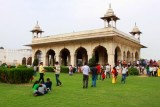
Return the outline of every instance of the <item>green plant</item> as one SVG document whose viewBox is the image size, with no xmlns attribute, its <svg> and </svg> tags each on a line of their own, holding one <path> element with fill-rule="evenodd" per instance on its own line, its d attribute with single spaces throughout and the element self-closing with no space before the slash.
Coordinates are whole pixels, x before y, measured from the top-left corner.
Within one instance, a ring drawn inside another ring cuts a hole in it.
<svg viewBox="0 0 160 107">
<path fill-rule="evenodd" d="M 96 64 L 96 60 L 95 56 L 91 56 L 93 57 L 89 59 L 89 61 L 88 65 L 91 67 L 95 66 Z"/>
<path fill-rule="evenodd" d="M 28 83 L 32 77 L 33 75 L 33 68 L 11 68 L 13 69 L 9 68 L 0 68 L 0 80 L 1 82 L 10 83 Z"/>
<path fill-rule="evenodd" d="M 8 64 L 4 63 L 0 66 L 3 67 L 7 67 L 7 65 Z"/>
<path fill-rule="evenodd" d="M 18 65 L 17 68 L 27 68 L 27 66 L 25 65 Z"/>
<path fill-rule="evenodd" d="M 35 58 L 33 62 L 33 66 L 38 66 L 38 62 L 39 62 L 37 58 Z"/>
<path fill-rule="evenodd" d="M 61 72 L 64 73 L 68 73 L 69 72 L 69 68 L 66 66 L 61 66 Z"/>
<path fill-rule="evenodd" d="M 137 68 L 133 67 L 132 67 L 128 69 L 128 74 L 131 75 L 139 75 L 139 72 Z"/>
<path fill-rule="evenodd" d="M 52 69 L 56 67 L 53 66 L 48 66 L 50 67 L 45 67 L 43 68 L 47 71 L 45 72 L 53 72 L 54 70 Z"/>
</svg>

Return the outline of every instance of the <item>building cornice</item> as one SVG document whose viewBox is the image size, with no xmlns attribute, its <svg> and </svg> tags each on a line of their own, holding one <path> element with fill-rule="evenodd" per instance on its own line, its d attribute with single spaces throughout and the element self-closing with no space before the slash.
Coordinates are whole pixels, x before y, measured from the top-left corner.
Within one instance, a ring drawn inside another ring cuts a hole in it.
<svg viewBox="0 0 160 107">
<path fill-rule="evenodd" d="M 92 30 L 77 32 L 70 33 L 64 34 L 55 35 L 47 36 L 39 38 L 33 38 L 32 43 L 33 44 L 24 45 L 27 46 L 31 46 L 43 44 L 55 43 L 60 42 L 78 41 L 83 40 L 89 39 L 104 38 L 118 36 L 122 38 L 126 39 L 140 45 L 140 44 L 139 40 L 132 36 L 120 31 L 113 27 L 108 27 L 106 28 L 96 29 Z M 143 45 L 142 46 L 143 48 Z"/>
</svg>

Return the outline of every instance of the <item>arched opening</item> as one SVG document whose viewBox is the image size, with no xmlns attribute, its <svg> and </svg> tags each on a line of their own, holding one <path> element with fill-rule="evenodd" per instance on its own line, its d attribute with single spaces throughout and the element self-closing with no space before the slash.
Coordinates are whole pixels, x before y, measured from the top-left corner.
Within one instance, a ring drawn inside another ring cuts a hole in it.
<svg viewBox="0 0 160 107">
<path fill-rule="evenodd" d="M 131 61 L 133 64 L 134 59 L 133 54 L 132 52 L 131 59 L 132 59 Z"/>
<path fill-rule="evenodd" d="M 127 62 L 130 62 L 131 60 L 131 56 L 129 51 L 127 51 Z"/>
<path fill-rule="evenodd" d="M 88 62 L 88 57 L 86 49 L 82 47 L 81 47 L 77 49 L 75 53 L 76 61 L 76 65 L 81 66 L 85 63 L 83 62 Z"/>
<path fill-rule="evenodd" d="M 126 54 L 124 50 L 123 55 L 123 60 L 127 61 L 126 60 Z"/>
<path fill-rule="evenodd" d="M 60 53 L 61 60 L 61 64 L 65 66 L 70 65 L 70 53 L 68 49 L 65 48 L 61 50 Z"/>
<path fill-rule="evenodd" d="M 96 60 L 97 63 L 102 65 L 106 65 L 104 64 L 108 63 L 108 56 L 106 48 L 103 47 L 103 46 L 99 46 L 94 49 L 94 53 Z"/>
<path fill-rule="evenodd" d="M 22 60 L 22 65 L 26 65 L 26 59 L 25 56 Z"/>
<path fill-rule="evenodd" d="M 27 60 L 27 65 L 32 65 L 32 57 L 29 57 Z"/>
<path fill-rule="evenodd" d="M 43 56 L 41 51 L 39 49 L 35 54 L 34 59 L 38 59 L 38 65 L 41 61 L 42 63 L 42 57 L 43 59 L 42 55 Z"/>
<path fill-rule="evenodd" d="M 119 47 L 116 47 L 115 52 L 114 61 L 115 65 L 119 65 L 118 64 L 121 59 L 121 51 Z"/>
<path fill-rule="evenodd" d="M 55 62 L 55 51 L 51 49 L 47 51 L 49 52 L 46 53 L 46 65 L 49 66 L 54 66 Z"/>
<path fill-rule="evenodd" d="M 139 60 L 139 56 L 137 51 L 135 54 L 135 59 L 136 61 Z"/>
</svg>

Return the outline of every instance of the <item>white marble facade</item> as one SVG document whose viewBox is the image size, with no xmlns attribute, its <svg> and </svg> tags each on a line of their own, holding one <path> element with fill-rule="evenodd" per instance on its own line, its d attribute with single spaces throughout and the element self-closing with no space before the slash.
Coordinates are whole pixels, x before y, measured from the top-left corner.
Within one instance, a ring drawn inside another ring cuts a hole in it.
<svg viewBox="0 0 160 107">
<path fill-rule="evenodd" d="M 30 49 L 19 49 L 15 50 L 7 49 L 0 49 L 0 65 L 3 63 L 5 63 L 9 65 L 15 65 L 20 64 L 21 65 L 22 64 L 22 60 L 26 61 L 26 65 L 27 65 L 27 61 L 30 60 L 30 59 L 32 55 L 32 50 Z"/>
<path fill-rule="evenodd" d="M 141 48 L 145 48 L 146 47 L 140 44 L 140 39 L 135 37 L 135 35 L 139 35 L 139 38 L 141 33 L 136 25 L 135 26 L 133 31 L 128 34 L 121 31 L 116 28 L 116 23 L 119 19 L 114 13 L 110 5 L 110 7 L 106 13 L 101 19 L 104 20 L 104 28 L 97 29 L 86 31 L 77 32 L 65 34 L 56 35 L 44 36 L 40 36 L 43 32 L 38 24 L 35 27 L 32 31 L 33 35 L 32 43 L 25 46 L 30 46 L 32 49 L 32 58 L 38 58 L 39 62 L 43 62 L 45 66 L 49 66 L 54 64 L 55 61 L 59 61 L 61 64 L 66 65 L 72 65 L 74 66 L 81 65 L 85 62 L 89 62 L 87 61 L 94 55 L 95 55 L 97 63 L 104 65 L 108 63 L 113 66 L 115 65 L 118 60 L 122 61 L 124 60 L 127 62 L 132 62 L 138 60 L 140 57 L 140 50 Z M 108 23 L 108 26 L 105 24 Z"/>
</svg>

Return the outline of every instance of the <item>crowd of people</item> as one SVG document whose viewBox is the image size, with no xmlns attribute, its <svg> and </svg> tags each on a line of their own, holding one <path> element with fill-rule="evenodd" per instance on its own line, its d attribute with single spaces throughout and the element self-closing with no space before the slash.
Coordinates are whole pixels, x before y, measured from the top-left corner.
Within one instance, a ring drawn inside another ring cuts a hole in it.
<svg viewBox="0 0 160 107">
<path fill-rule="evenodd" d="M 104 79 L 109 78 L 111 78 L 111 81 L 114 85 L 117 81 L 117 77 L 119 73 L 122 75 L 121 78 L 121 83 L 124 84 L 126 83 L 126 78 L 128 73 L 128 69 L 131 67 L 133 67 L 137 68 L 140 74 L 145 74 L 145 73 L 149 76 L 154 76 L 152 77 L 160 76 L 160 68 L 157 63 L 158 62 L 152 61 L 153 60 L 147 61 L 143 60 L 143 61 L 138 60 L 137 62 L 131 63 L 132 62 L 126 63 L 124 59 L 124 61 L 117 61 L 117 66 L 111 67 L 111 65 L 107 64 L 104 66 L 99 65 L 101 64 L 96 64 L 91 67 L 88 66 L 86 62 L 85 62 L 83 66 L 78 68 L 77 70 L 81 71 L 83 75 L 83 80 L 82 87 L 85 88 L 83 89 L 88 88 L 89 75 L 91 74 L 92 81 L 91 83 L 91 87 L 96 87 L 96 82 L 98 79 L 104 81 Z M 52 82 L 48 77 L 46 82 L 44 82 L 44 74 L 45 70 L 43 66 L 43 62 L 41 62 L 39 66 L 39 72 L 40 76 L 38 81 L 35 81 L 32 88 L 33 90 L 33 94 L 34 96 L 38 96 L 43 95 L 48 93 L 48 91 L 52 90 Z M 55 71 L 56 85 L 57 86 L 63 85 L 61 84 L 63 83 L 59 80 L 60 72 L 60 66 L 58 62 L 55 63 L 55 68 L 52 69 Z M 69 75 L 72 76 L 73 74 L 73 70 L 74 68 L 71 64 L 69 67 Z"/>
<path fill-rule="evenodd" d="M 46 82 L 44 82 L 44 74 L 46 70 L 45 70 L 43 66 L 43 62 L 40 62 L 39 69 L 38 69 L 40 76 L 38 81 L 35 81 L 32 87 L 33 91 L 33 95 L 36 96 L 40 96 L 48 93 L 48 91 L 52 90 L 52 80 L 51 82 L 50 78 L 47 78 Z M 55 63 L 55 68 L 52 69 L 55 71 L 56 85 L 57 86 L 63 85 L 61 84 L 63 83 L 59 80 L 60 72 L 60 66 L 58 62 Z"/>
</svg>

